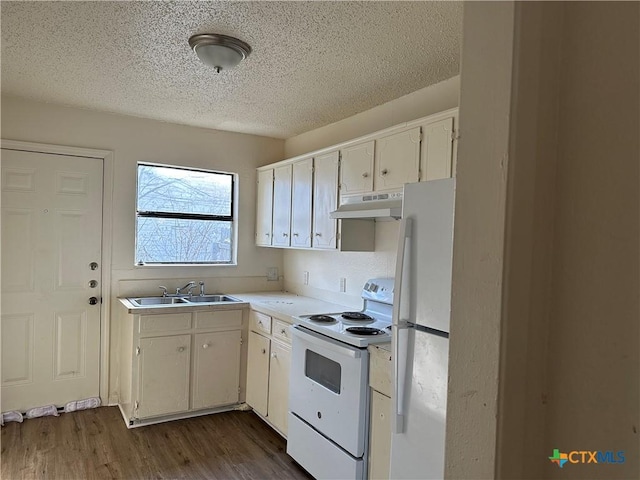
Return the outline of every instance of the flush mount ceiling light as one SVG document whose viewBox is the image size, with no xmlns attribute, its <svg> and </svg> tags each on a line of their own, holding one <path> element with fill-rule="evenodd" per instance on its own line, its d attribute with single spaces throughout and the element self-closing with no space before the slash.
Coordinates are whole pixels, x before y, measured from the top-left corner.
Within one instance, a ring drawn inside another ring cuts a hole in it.
<svg viewBox="0 0 640 480">
<path fill-rule="evenodd" d="M 217 74 L 224 69 L 228 69 L 236 66 L 251 53 L 251 47 L 246 43 L 236 38 L 224 35 L 216 34 L 198 34 L 189 38 L 189 44 L 202 62 L 206 65 L 213 67 Z"/>
</svg>

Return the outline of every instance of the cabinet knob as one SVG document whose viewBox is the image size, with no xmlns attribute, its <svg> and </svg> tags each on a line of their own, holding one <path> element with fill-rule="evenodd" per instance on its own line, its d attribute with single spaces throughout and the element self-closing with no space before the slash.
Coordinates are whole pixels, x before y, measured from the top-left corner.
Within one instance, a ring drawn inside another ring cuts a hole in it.
<svg viewBox="0 0 640 480">
<path fill-rule="evenodd" d="M 288 233 L 284 233 L 283 231 L 283 235 L 282 233 L 283 237 L 288 237 L 289 236 Z"/>
<path fill-rule="evenodd" d="M 322 234 L 318 232 L 316 233 L 315 234 L 316 237 L 320 237 L 321 235 Z"/>
<path fill-rule="evenodd" d="M 262 350 L 261 348 L 261 353 L 264 354 L 266 354 L 266 350 L 264 347 Z"/>
<path fill-rule="evenodd" d="M 265 236 L 269 236 L 270 234 L 269 233 L 265 233 Z"/>
<path fill-rule="evenodd" d="M 382 175 L 386 175 L 388 174 L 388 170 L 387 169 L 383 169 L 381 172 Z"/>
<path fill-rule="evenodd" d="M 286 336 L 286 329 L 281 329 L 280 334 L 281 332 L 281 334 Z"/>
<path fill-rule="evenodd" d="M 183 352 L 185 351 L 185 347 L 183 346 L 177 348 L 178 352 Z"/>
<path fill-rule="evenodd" d="M 277 355 L 274 351 L 272 354 L 271 352 L 271 357 L 273 358 L 277 358 Z"/>
<path fill-rule="evenodd" d="M 295 237 L 298 237 L 300 235 L 297 233 L 293 233 L 294 238 Z"/>
<path fill-rule="evenodd" d="M 206 343 L 204 344 L 203 344 L 202 348 L 206 349 L 209 348 L 210 345 Z"/>
<path fill-rule="evenodd" d="M 258 325 L 262 326 L 263 324 L 261 320 L 259 320 L 257 321 Z"/>
<path fill-rule="evenodd" d="M 369 175 L 369 173 L 368 172 L 364 172 L 362 175 L 363 178 L 367 178 Z"/>
</svg>

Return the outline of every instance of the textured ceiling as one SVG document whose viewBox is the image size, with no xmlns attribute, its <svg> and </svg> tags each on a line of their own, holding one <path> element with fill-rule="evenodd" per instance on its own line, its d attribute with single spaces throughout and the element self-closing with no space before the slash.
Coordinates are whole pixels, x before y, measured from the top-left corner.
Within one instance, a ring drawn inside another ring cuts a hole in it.
<svg viewBox="0 0 640 480">
<path fill-rule="evenodd" d="M 285 138 L 332 123 L 458 74 L 461 34 L 462 2 L 236 2 L 225 1 L 133 2 L 2 2 L 1 7 L 1 68 L 2 92 L 35 100 L 156 119 L 175 123 Z M 235 69 L 217 74 L 199 62 L 186 41 L 195 33 L 218 33 L 235 36 L 251 44 L 252 54 Z"/>
</svg>

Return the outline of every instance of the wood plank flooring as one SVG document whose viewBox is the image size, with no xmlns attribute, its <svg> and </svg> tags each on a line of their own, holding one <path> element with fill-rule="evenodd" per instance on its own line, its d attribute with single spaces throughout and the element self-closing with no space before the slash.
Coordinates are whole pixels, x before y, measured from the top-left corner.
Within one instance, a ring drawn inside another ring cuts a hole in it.
<svg viewBox="0 0 640 480">
<path fill-rule="evenodd" d="M 127 429 L 117 407 L 104 407 L 95 409 L 63 414 L 59 417 L 48 417 L 26 420 L 21 424 L 8 422 L 1 430 L 1 479 L 6 480 L 29 479 L 65 480 L 88 479 L 306 479 L 312 478 L 286 454 L 286 442 L 252 412 L 230 412 L 142 427 Z"/>
</svg>

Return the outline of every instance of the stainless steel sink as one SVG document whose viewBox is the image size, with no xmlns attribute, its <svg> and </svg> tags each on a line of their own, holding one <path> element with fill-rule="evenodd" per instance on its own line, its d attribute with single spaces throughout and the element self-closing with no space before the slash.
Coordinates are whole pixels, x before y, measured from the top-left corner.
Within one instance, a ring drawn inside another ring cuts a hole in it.
<svg viewBox="0 0 640 480">
<path fill-rule="evenodd" d="M 188 302 L 203 303 L 235 302 L 240 302 L 240 300 L 230 296 L 221 294 L 216 294 L 215 295 L 193 296 L 184 299 Z"/>
<path fill-rule="evenodd" d="M 133 303 L 139 306 L 158 305 L 184 304 L 188 302 L 183 298 L 177 297 L 143 297 L 141 298 L 130 298 L 129 300 Z"/>
<path fill-rule="evenodd" d="M 149 297 L 129 298 L 128 300 L 134 305 L 139 307 L 144 306 L 179 305 L 187 306 L 190 303 L 217 303 L 240 302 L 242 301 L 232 296 L 221 294 L 211 294 L 213 295 L 195 296 L 188 297 L 186 296 L 169 296 L 165 297 L 161 296 L 153 297 Z"/>
</svg>

